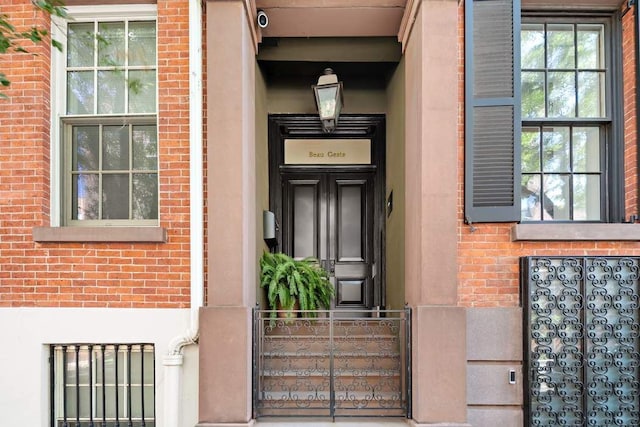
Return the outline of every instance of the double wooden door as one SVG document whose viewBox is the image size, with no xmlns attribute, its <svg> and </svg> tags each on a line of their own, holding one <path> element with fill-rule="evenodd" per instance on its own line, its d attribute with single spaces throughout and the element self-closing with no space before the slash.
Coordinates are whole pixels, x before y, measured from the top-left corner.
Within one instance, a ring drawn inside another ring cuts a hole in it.
<svg viewBox="0 0 640 427">
<path fill-rule="evenodd" d="M 355 310 L 370 309 L 373 304 L 374 294 L 373 290 L 376 268 L 374 261 L 374 172 L 333 172 L 328 170 L 317 172 L 285 172 L 281 174 L 282 190 L 282 202 L 283 250 L 298 259 L 309 257 L 316 257 L 329 273 L 336 290 L 333 309 Z"/>
</svg>

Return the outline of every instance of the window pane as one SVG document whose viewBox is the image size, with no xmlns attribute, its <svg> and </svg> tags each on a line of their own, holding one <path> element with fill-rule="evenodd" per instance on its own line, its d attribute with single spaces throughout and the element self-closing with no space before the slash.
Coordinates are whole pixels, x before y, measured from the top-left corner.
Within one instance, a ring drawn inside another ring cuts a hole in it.
<svg viewBox="0 0 640 427">
<path fill-rule="evenodd" d="M 553 219 L 555 205 L 548 194 L 547 188 L 542 188 L 540 183 L 542 177 L 538 174 L 522 174 L 522 181 L 521 217 L 523 221 L 530 220 L 536 221 Z"/>
<path fill-rule="evenodd" d="M 129 219 L 129 183 L 128 174 L 112 174 L 103 176 L 102 213 L 102 219 Z M 118 368 L 121 369 L 120 365 Z"/>
<path fill-rule="evenodd" d="M 570 204 L 570 187 L 569 182 L 571 178 L 567 175 L 551 174 L 549 175 L 545 175 L 543 182 L 543 189 L 545 197 L 543 200 L 546 219 L 563 220 L 570 220 L 570 212 L 569 208 Z"/>
<path fill-rule="evenodd" d="M 521 67 L 524 69 L 541 69 L 545 68 L 545 64 L 544 57 L 545 53 L 544 46 L 544 25 L 540 24 L 522 24 L 521 41 Z"/>
<path fill-rule="evenodd" d="M 89 398 L 90 396 L 90 388 L 87 384 L 79 387 L 79 411 L 80 411 L 79 416 L 82 418 L 89 418 L 90 414 L 91 407 L 91 403 Z"/>
<path fill-rule="evenodd" d="M 116 387 L 112 385 L 106 387 L 106 414 L 107 418 L 115 418 L 116 411 L 115 410 L 115 403 Z"/>
<path fill-rule="evenodd" d="M 129 170 L 129 126 L 103 126 L 103 170 Z"/>
<path fill-rule="evenodd" d="M 578 111 L 580 117 L 603 117 L 606 115 L 604 94 L 605 88 L 605 77 L 604 72 L 578 72 L 578 101 L 579 99 Z"/>
<path fill-rule="evenodd" d="M 84 220 L 99 219 L 99 176 L 96 174 L 81 174 L 79 175 L 74 175 L 72 181 L 72 219 L 77 220 Z"/>
<path fill-rule="evenodd" d="M 68 382 L 66 389 L 66 414 L 68 418 L 75 418 L 77 413 L 77 406 L 76 401 L 77 388 L 75 387 L 75 383 L 69 384 Z"/>
<path fill-rule="evenodd" d="M 144 351 L 144 382 L 146 384 L 154 384 L 154 355 L 153 351 Z M 145 393 L 146 395 L 146 390 Z"/>
<path fill-rule="evenodd" d="M 574 219 L 579 220 L 600 220 L 600 177 L 597 175 L 576 175 L 574 178 Z"/>
<path fill-rule="evenodd" d="M 157 131 L 156 126 L 133 126 L 133 131 L 132 135 L 133 143 L 133 170 L 157 170 Z"/>
<path fill-rule="evenodd" d="M 128 35 L 129 37 L 129 66 L 155 66 L 156 62 L 156 27 L 155 22 L 130 22 Z"/>
<path fill-rule="evenodd" d="M 585 69 L 604 68 L 604 49 L 603 45 L 604 37 L 604 26 L 600 24 L 588 25 L 577 25 L 578 68 Z"/>
<path fill-rule="evenodd" d="M 138 351 L 133 351 L 132 349 L 131 356 L 131 364 L 130 368 L 131 374 L 131 384 L 141 384 L 142 380 L 141 363 L 141 353 Z"/>
<path fill-rule="evenodd" d="M 113 347 L 109 346 L 109 347 L 105 348 L 104 356 L 105 360 L 105 377 L 107 384 L 115 384 L 115 353 Z"/>
<path fill-rule="evenodd" d="M 102 382 L 103 375 L 102 364 L 102 352 L 99 347 L 94 347 L 94 363 L 96 367 L 96 369 L 95 382 L 101 384 Z"/>
<path fill-rule="evenodd" d="M 545 76 L 544 72 L 522 72 L 521 76 L 522 114 L 523 118 L 536 118 L 545 117 Z"/>
<path fill-rule="evenodd" d="M 575 108 L 576 104 L 575 95 L 575 72 L 549 72 L 548 75 L 548 117 L 575 117 Z"/>
<path fill-rule="evenodd" d="M 120 387 L 118 391 L 118 415 L 122 420 L 126 417 L 128 417 L 128 413 L 125 400 L 125 391 L 124 387 Z"/>
<path fill-rule="evenodd" d="M 118 385 L 123 385 L 125 380 L 125 355 L 123 351 L 125 347 L 121 345 L 116 347 L 117 351 L 116 356 L 117 354 L 117 381 Z"/>
<path fill-rule="evenodd" d="M 156 74 L 155 70 L 149 70 L 147 71 L 130 71 L 129 74 L 128 88 L 129 102 L 129 113 L 151 113 L 156 111 Z"/>
<path fill-rule="evenodd" d="M 98 113 L 103 114 L 124 113 L 125 81 L 125 72 L 118 70 L 116 71 L 98 71 Z"/>
<path fill-rule="evenodd" d="M 574 30 L 572 25 L 564 24 L 549 24 L 547 28 L 548 46 L 547 61 L 548 59 L 548 68 L 553 69 L 568 69 L 575 68 Z"/>
<path fill-rule="evenodd" d="M 362 226 L 364 222 L 362 221 L 363 213 L 363 187 L 355 185 L 349 186 L 340 186 L 338 205 L 339 207 L 339 252 L 338 259 L 364 260 L 363 249 L 364 244 Z"/>
<path fill-rule="evenodd" d="M 94 23 L 69 23 L 68 28 L 67 59 L 67 66 L 72 67 L 90 67 L 94 66 Z"/>
<path fill-rule="evenodd" d="M 570 156 L 569 146 L 570 146 L 569 127 L 555 127 L 553 128 L 547 127 L 543 129 L 543 170 L 546 172 L 569 172 Z"/>
<path fill-rule="evenodd" d="M 522 163 L 521 166 L 522 172 L 536 172 L 541 170 L 540 151 L 540 130 L 537 128 L 522 128 L 521 146 L 522 152 L 521 159 Z"/>
<path fill-rule="evenodd" d="M 133 219 L 158 219 L 158 191 L 157 174 L 133 174 Z"/>
<path fill-rule="evenodd" d="M 94 75 L 92 71 L 76 71 L 67 73 L 67 114 L 92 114 L 94 110 Z"/>
<path fill-rule="evenodd" d="M 144 400 L 145 414 L 145 418 L 150 418 L 155 417 L 154 392 L 154 387 L 151 385 L 144 387 Z"/>
<path fill-rule="evenodd" d="M 134 418 L 140 418 L 142 415 L 142 387 L 138 385 L 131 385 L 131 416 Z"/>
<path fill-rule="evenodd" d="M 125 27 L 124 22 L 103 22 L 98 24 L 98 66 L 120 66 L 124 65 L 125 51 L 125 41 L 124 37 L 125 31 Z"/>
<path fill-rule="evenodd" d="M 573 168 L 574 172 L 599 172 L 601 163 L 600 160 L 600 129 L 596 127 L 578 127 L 573 129 Z"/>
<path fill-rule="evenodd" d="M 88 385 L 90 376 L 89 373 L 89 353 L 87 347 L 82 347 L 79 352 L 78 357 L 78 365 L 79 383 L 82 385 Z"/>
<path fill-rule="evenodd" d="M 72 171 L 96 171 L 99 167 L 99 126 L 76 126 L 72 128 Z"/>
<path fill-rule="evenodd" d="M 69 347 L 66 353 L 66 364 L 65 368 L 66 376 L 65 380 L 67 385 L 74 384 L 76 383 L 76 377 L 77 373 L 76 366 L 76 355 L 74 347 Z"/>
<path fill-rule="evenodd" d="M 316 187 L 309 185 L 294 185 L 293 189 L 293 256 L 297 258 L 304 258 L 316 255 L 316 245 L 317 227 L 316 220 L 317 210 Z"/>
</svg>

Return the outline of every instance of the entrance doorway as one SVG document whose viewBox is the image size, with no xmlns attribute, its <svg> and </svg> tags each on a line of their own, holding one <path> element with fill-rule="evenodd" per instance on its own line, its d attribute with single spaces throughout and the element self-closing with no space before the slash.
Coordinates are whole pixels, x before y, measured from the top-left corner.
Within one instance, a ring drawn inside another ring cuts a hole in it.
<svg viewBox="0 0 640 427">
<path fill-rule="evenodd" d="M 384 139 L 384 116 L 343 116 L 336 130 L 329 135 L 323 133 L 317 116 L 305 116 L 273 115 L 269 121 L 270 195 L 270 208 L 275 214 L 279 224 L 277 249 L 299 259 L 310 257 L 317 258 L 328 272 L 336 290 L 336 296 L 331 308 L 345 312 L 356 312 L 377 307 L 384 308 Z M 288 149 L 295 146 L 295 154 Z"/>
<path fill-rule="evenodd" d="M 297 259 L 316 257 L 328 272 L 336 291 L 333 307 L 341 309 L 356 308 L 370 309 L 373 304 L 374 255 L 373 240 L 373 192 L 374 172 L 321 172 L 286 172 L 281 174 L 283 186 L 283 250 Z"/>
</svg>

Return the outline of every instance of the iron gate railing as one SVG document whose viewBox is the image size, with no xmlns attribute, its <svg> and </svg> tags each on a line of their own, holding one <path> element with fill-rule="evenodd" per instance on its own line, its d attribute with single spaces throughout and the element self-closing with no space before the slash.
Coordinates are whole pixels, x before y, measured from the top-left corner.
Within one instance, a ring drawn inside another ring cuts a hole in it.
<svg viewBox="0 0 640 427">
<path fill-rule="evenodd" d="M 525 377 L 526 414 L 529 426 L 639 426 L 640 422 L 639 336 L 640 332 L 639 313 L 639 295 L 640 257 L 530 257 L 520 259 L 525 311 L 525 364 L 528 373 Z"/>
<path fill-rule="evenodd" d="M 296 312 L 298 317 L 270 319 L 271 311 L 254 309 L 254 365 L 253 404 L 255 417 L 322 416 L 334 417 L 365 416 L 392 416 L 411 417 L 411 314 L 408 308 L 404 310 L 378 310 L 351 312 L 331 310 L 314 312 L 318 317 L 310 317 L 308 312 Z"/>
</svg>

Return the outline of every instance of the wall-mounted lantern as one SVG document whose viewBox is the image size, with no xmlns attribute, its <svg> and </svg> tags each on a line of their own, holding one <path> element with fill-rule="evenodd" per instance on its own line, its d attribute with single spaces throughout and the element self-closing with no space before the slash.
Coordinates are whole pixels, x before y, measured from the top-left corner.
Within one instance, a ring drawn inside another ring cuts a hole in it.
<svg viewBox="0 0 640 427">
<path fill-rule="evenodd" d="M 331 68 L 326 68 L 323 75 L 318 78 L 318 84 L 312 86 L 322 126 L 324 132 L 329 133 L 336 129 L 338 121 L 339 115 L 343 105 L 342 88 L 342 82 L 338 78 Z"/>
</svg>

